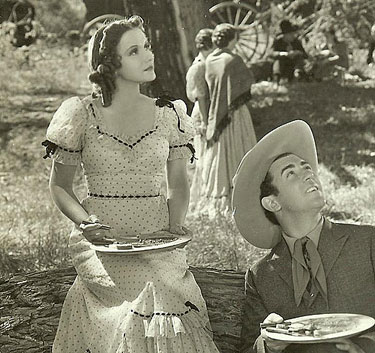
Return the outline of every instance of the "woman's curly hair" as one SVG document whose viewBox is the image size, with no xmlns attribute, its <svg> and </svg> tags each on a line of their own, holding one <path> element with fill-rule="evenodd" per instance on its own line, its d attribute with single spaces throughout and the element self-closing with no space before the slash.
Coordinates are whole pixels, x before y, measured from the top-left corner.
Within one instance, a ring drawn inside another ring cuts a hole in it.
<svg viewBox="0 0 375 353">
<path fill-rule="evenodd" d="M 94 97 L 101 96 L 102 105 L 105 107 L 111 105 L 113 92 L 114 92 L 116 87 L 115 84 L 116 70 L 121 67 L 121 58 L 117 52 L 117 46 L 123 34 L 129 30 L 138 28 L 144 31 L 143 25 L 144 21 L 140 16 L 133 16 L 127 19 L 114 21 L 99 28 L 90 40 L 88 52 L 89 56 L 89 65 L 90 73 L 88 77 L 94 87 L 93 92 Z"/>
<path fill-rule="evenodd" d="M 219 48 L 223 48 L 227 47 L 232 40 L 236 37 L 236 30 L 234 26 L 228 23 L 224 23 L 216 26 L 213 32 L 212 36 L 212 40 L 215 45 Z"/>
<path fill-rule="evenodd" d="M 212 35 L 213 31 L 212 29 L 204 28 L 199 31 L 196 36 L 195 39 L 196 48 L 199 50 L 207 50 L 211 49 L 213 45 L 212 40 Z"/>
</svg>

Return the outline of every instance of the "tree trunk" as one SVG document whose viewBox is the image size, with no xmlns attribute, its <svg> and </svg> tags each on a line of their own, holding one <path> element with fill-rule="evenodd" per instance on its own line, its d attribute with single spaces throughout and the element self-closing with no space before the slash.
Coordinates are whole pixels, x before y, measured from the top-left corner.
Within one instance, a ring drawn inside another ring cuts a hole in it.
<svg viewBox="0 0 375 353">
<path fill-rule="evenodd" d="M 51 347 L 56 331 L 63 302 L 67 292 L 73 282 L 76 275 L 74 268 L 68 268 L 17 275 L 7 280 L 0 280 L 0 353 L 51 353 Z M 243 298 L 244 274 L 232 271 L 221 271 L 213 269 L 191 268 L 206 301 L 216 344 L 222 353 L 236 353 L 238 342 Z"/>
<path fill-rule="evenodd" d="M 185 77 L 187 69 L 190 64 L 195 53 L 194 37 L 200 28 L 207 26 L 208 9 L 213 1 L 170 0 L 124 0 L 125 16 L 136 14 L 141 16 L 145 21 L 145 27 L 152 44 L 155 55 L 155 63 L 157 78 L 153 83 L 142 89 L 153 96 L 157 96 L 161 94 L 166 93 L 173 97 L 182 99 L 187 102 L 185 87 Z"/>
</svg>

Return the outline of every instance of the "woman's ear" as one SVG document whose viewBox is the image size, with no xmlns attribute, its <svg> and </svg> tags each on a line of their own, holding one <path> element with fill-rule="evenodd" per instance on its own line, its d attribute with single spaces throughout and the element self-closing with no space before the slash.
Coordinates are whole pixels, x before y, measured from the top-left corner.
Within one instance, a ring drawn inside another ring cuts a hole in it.
<svg viewBox="0 0 375 353">
<path fill-rule="evenodd" d="M 262 198 L 261 203 L 264 209 L 265 209 L 268 211 L 275 213 L 281 210 L 281 205 L 275 199 L 273 195 L 271 195 Z"/>
</svg>

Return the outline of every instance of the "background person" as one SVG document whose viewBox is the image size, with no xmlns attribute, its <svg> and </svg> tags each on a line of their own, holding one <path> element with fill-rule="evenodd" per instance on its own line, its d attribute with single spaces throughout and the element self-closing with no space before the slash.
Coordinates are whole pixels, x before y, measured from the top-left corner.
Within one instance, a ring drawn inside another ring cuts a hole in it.
<svg viewBox="0 0 375 353">
<path fill-rule="evenodd" d="M 224 23 L 216 26 L 212 36 L 213 43 L 217 48 L 206 58 L 206 80 L 209 88 L 210 100 L 206 135 L 207 147 L 202 158 L 202 181 L 197 192 L 199 199 L 197 209 L 201 213 L 205 213 L 215 217 L 220 212 L 225 213 L 230 210 L 230 200 L 232 189 L 232 179 L 239 163 L 243 156 L 256 142 L 256 138 L 250 113 L 247 104 L 251 97 L 252 74 L 239 56 L 232 51 L 235 45 L 237 38 L 236 30 L 233 25 Z"/>
<path fill-rule="evenodd" d="M 317 49 L 318 49 L 317 55 L 315 56 L 313 65 L 312 66 L 312 75 L 314 79 L 320 81 L 326 78 L 332 77 L 333 75 L 337 75 L 341 76 L 345 71 L 349 69 L 349 55 L 347 43 L 343 40 L 339 39 L 334 28 L 330 28 L 326 33 L 322 42 Z"/>
<path fill-rule="evenodd" d="M 199 31 L 195 38 L 196 47 L 199 52 L 197 56 L 194 60 L 186 75 L 186 91 L 188 99 L 195 104 L 194 105 L 191 116 L 195 125 L 197 134 L 194 139 L 194 145 L 196 152 L 196 156 L 195 169 L 191 187 L 191 205 L 193 210 L 195 204 L 200 199 L 198 194 L 200 186 L 202 183 L 202 166 L 204 151 L 206 147 L 206 133 L 208 118 L 208 113 L 210 101 L 208 87 L 205 78 L 205 64 L 206 58 L 213 50 L 212 35 L 213 31 L 212 29 L 204 28 Z"/>
<path fill-rule="evenodd" d="M 158 232 L 165 229 L 174 234 L 187 234 L 183 225 L 189 200 L 189 188 L 186 172 L 186 162 L 192 153 L 191 141 L 193 133 L 182 103 L 151 99 L 140 93 L 140 83 L 155 80 L 154 56 L 144 32 L 142 19 L 136 15 L 127 20 L 116 21 L 99 29 L 89 43 L 90 80 L 94 85 L 94 94 L 81 100 L 77 96 L 64 101 L 53 117 L 47 131 L 47 154 L 54 159 L 50 180 L 51 195 L 57 206 L 74 224 L 69 243 L 72 259 L 78 275 L 65 300 L 53 348 L 54 353 L 88 352 L 113 353 L 118 352 L 141 353 L 179 353 L 218 352 L 207 329 L 209 325 L 206 307 L 199 288 L 186 264 L 186 253 L 184 248 L 124 256 L 95 252 L 90 245 L 125 241 L 130 237 Z M 75 171 L 81 162 L 88 186 L 88 197 L 79 201 L 72 188 Z M 165 176 L 167 169 L 168 201 L 161 192 L 161 185 Z"/>
<path fill-rule="evenodd" d="M 301 76 L 304 72 L 304 60 L 308 57 L 302 45 L 301 41 L 297 39 L 296 35 L 298 30 L 296 26 L 292 25 L 289 20 L 283 20 L 280 24 L 281 33 L 279 33 L 273 43 L 271 56 L 274 60 L 273 67 L 273 77 L 275 82 L 279 84 L 281 79 L 286 79 L 289 83 L 293 80 L 295 76 Z"/>
<path fill-rule="evenodd" d="M 285 319 L 314 314 L 331 313 L 350 313 L 367 315 L 375 318 L 375 234 L 373 226 L 333 223 L 320 214 L 325 202 L 321 183 L 318 176 L 318 163 L 313 135 L 308 125 L 302 121 L 295 121 L 277 128 L 268 134 L 244 157 L 235 176 L 233 198 L 234 217 L 239 230 L 244 237 L 255 246 L 273 249 L 247 272 L 245 285 L 246 291 L 242 333 L 241 332 L 242 347 L 241 352 L 332 353 L 346 352 L 355 353 L 370 353 L 375 351 L 375 333 L 374 329 L 359 336 L 334 342 L 314 344 L 290 344 L 270 339 L 260 334 L 259 323 L 281 322 Z"/>
</svg>

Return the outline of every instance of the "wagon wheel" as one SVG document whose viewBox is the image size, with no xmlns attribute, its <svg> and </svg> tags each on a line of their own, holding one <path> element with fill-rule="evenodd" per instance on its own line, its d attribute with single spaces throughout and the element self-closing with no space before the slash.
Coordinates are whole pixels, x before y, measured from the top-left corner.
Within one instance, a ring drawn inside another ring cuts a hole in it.
<svg viewBox="0 0 375 353">
<path fill-rule="evenodd" d="M 123 19 L 125 17 L 115 14 L 106 14 L 97 17 L 86 23 L 82 31 L 82 36 L 85 40 L 86 39 L 90 38 L 96 31 L 98 29 L 105 23 L 110 21 Z"/>
<path fill-rule="evenodd" d="M 212 24 L 215 26 L 220 23 L 231 23 L 239 29 L 239 37 L 234 49 L 234 52 L 241 56 L 247 65 L 259 61 L 265 56 L 270 45 L 270 38 L 269 33 L 266 27 L 263 23 L 263 15 L 256 10 L 253 6 L 242 2 L 238 1 L 227 1 L 217 4 L 209 9 Z"/>
</svg>

